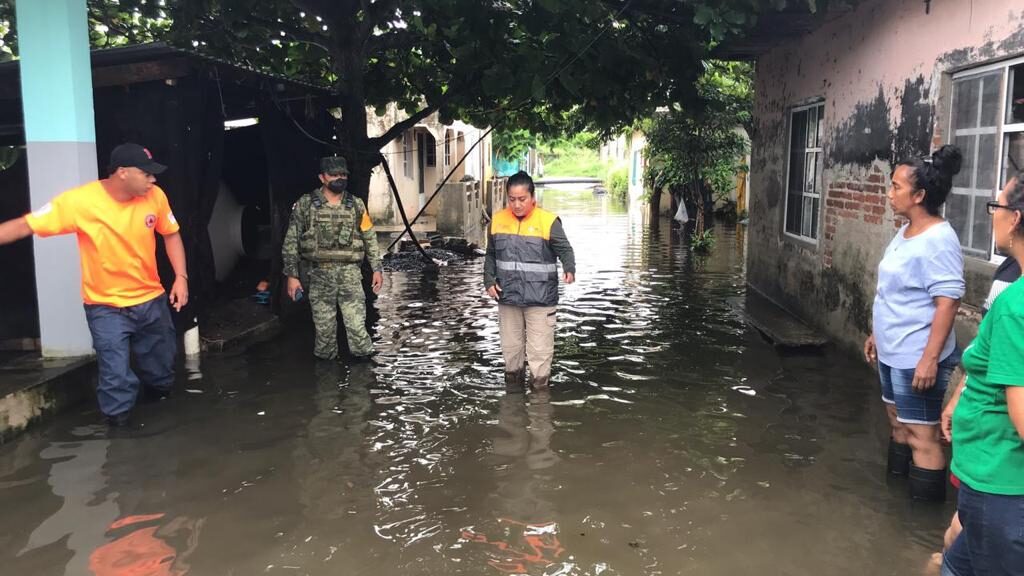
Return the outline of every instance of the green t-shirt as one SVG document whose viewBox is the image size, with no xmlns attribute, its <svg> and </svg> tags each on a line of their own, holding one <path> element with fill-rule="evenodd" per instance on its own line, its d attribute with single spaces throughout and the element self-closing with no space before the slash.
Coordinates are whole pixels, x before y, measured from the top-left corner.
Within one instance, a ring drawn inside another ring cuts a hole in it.
<svg viewBox="0 0 1024 576">
<path fill-rule="evenodd" d="M 952 471 L 971 488 L 986 493 L 1005 495 L 1024 495 L 1024 443 L 1009 417 L 1006 393 L 1007 386 L 1024 386 L 1024 281 L 1017 280 L 999 295 L 981 323 L 977 337 L 963 354 L 962 363 L 969 379 L 953 414 L 953 454 Z"/>
</svg>

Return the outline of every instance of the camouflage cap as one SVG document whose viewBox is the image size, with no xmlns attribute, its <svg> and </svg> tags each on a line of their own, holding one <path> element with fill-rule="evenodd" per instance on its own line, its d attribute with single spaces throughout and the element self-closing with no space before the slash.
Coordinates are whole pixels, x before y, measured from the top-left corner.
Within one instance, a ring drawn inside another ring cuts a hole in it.
<svg viewBox="0 0 1024 576">
<path fill-rule="evenodd" d="M 320 172 L 324 174 L 344 174 L 348 176 L 349 172 L 346 159 L 344 157 L 336 156 L 322 158 L 320 162 Z"/>
</svg>

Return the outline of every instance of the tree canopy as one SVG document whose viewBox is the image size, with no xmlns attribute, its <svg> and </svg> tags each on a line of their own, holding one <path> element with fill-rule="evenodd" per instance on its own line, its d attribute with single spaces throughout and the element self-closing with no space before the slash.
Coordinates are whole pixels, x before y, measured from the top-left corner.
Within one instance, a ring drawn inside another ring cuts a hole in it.
<svg viewBox="0 0 1024 576">
<path fill-rule="evenodd" d="M 752 131 L 753 67 L 747 63 L 709 61 L 705 63 L 706 70 L 697 83 L 696 103 L 691 106 L 675 106 L 642 123 L 641 127 L 646 134 L 648 147 L 645 179 L 651 190 L 657 194 L 666 187 L 682 199 L 698 206 L 698 232 L 702 232 L 704 211 L 711 208 L 713 196 L 726 194 L 734 187 L 736 174 L 742 171 L 742 163 L 749 146 L 748 136 Z M 739 128 L 744 128 L 747 134 L 740 133 Z"/>
<path fill-rule="evenodd" d="M 370 171 L 381 159 L 375 151 L 436 110 L 443 120 L 456 118 L 481 126 L 489 125 L 546 134 L 564 131 L 567 117 L 584 120 L 587 127 L 607 134 L 652 114 L 657 107 L 679 103 L 688 108 L 697 105 L 695 85 L 710 48 L 752 27 L 762 13 L 777 10 L 816 10 L 823 0 L 352 0 L 88 0 L 91 38 L 96 47 L 160 39 L 257 69 L 331 85 L 342 113 L 337 132 L 341 152 L 349 156 L 355 190 L 365 193 Z M 380 110 L 394 102 L 408 115 L 377 137 L 368 137 L 366 108 Z M 9 25 L 13 20 L 13 0 L 0 0 L 0 41 L 16 54 L 16 28 Z"/>
</svg>

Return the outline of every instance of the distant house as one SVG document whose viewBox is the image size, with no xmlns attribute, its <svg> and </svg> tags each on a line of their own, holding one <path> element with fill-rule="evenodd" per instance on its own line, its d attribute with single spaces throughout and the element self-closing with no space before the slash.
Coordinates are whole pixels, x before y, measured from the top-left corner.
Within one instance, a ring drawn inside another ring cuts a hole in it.
<svg viewBox="0 0 1024 576">
<path fill-rule="evenodd" d="M 467 237 L 474 242 L 482 242 L 479 233 L 485 202 L 483 195 L 484 183 L 490 181 L 493 175 L 491 156 L 491 137 L 482 129 L 457 121 L 447 125 L 440 122 L 437 114 L 433 114 L 399 136 L 381 150 L 388 162 L 404 207 L 410 220 L 425 205 L 424 214 L 418 220 L 413 230 L 424 232 L 438 232 L 451 236 Z M 404 229 L 397 202 L 383 170 L 378 168 L 373 172 L 368 199 L 368 210 L 379 232 L 398 232 Z M 370 136 L 381 134 L 405 116 L 392 105 L 383 117 L 368 112 Z M 445 188 L 429 206 L 428 201 L 440 184 L 450 174 Z M 460 164 L 463 154 L 467 158 Z"/>
<path fill-rule="evenodd" d="M 968 289 L 958 327 L 968 337 L 1000 256 L 994 250 L 986 204 L 1024 162 L 1024 5 L 1014 0 L 935 1 L 905 0 L 868 0 L 818 16 L 782 14 L 767 20 L 747 39 L 723 47 L 721 57 L 756 58 L 755 129 L 752 149 L 748 278 L 752 287 L 847 345 L 859 345 L 869 330 L 877 264 L 899 225 L 887 204 L 888 177 L 896 161 L 929 153 L 943 143 L 956 143 L 966 155 L 944 213 L 959 235 L 965 257 Z"/>
<path fill-rule="evenodd" d="M 182 227 L 190 275 L 192 321 L 217 313 L 219 300 L 230 298 L 240 290 L 250 291 L 261 278 L 280 284 L 280 247 L 293 203 L 316 186 L 319 158 L 332 152 L 326 143 L 334 134 L 335 121 L 328 112 L 337 102 L 329 88 L 255 71 L 188 50 L 156 43 L 92 50 L 97 165 L 102 175 L 111 149 L 127 139 L 143 143 L 169 168 L 158 177 Z M 457 169 L 458 160 L 482 134 L 479 129 L 460 123 L 441 125 L 434 115 L 384 147 L 411 219 L 449 171 L 452 190 L 443 191 L 428 210 L 425 226 L 454 236 L 480 235 L 484 208 L 504 198 L 488 194 L 482 182 L 491 178 L 489 137 L 484 139 Z M 31 211 L 18 60 L 0 64 L 0 222 Z M 0 298 L 9 303 L 0 315 L 0 349 L 39 347 L 38 299 L 33 267 L 37 264 L 30 241 L 0 247 L 0 266 L 11 274 L 0 286 Z M 380 228 L 398 230 L 401 221 L 382 170 L 373 174 L 369 204 L 371 215 Z M 380 119 L 371 113 L 370 134 L 380 134 L 397 119 L 397 112 Z M 175 275 L 160 253 L 160 272 L 168 285 Z"/>
<path fill-rule="evenodd" d="M 647 165 L 645 152 L 646 146 L 646 135 L 641 131 L 635 130 L 628 135 L 622 134 L 605 142 L 601 147 L 599 154 L 601 161 L 614 166 L 625 166 L 628 171 L 629 199 L 634 200 L 640 198 L 644 191 L 644 171 Z"/>
</svg>

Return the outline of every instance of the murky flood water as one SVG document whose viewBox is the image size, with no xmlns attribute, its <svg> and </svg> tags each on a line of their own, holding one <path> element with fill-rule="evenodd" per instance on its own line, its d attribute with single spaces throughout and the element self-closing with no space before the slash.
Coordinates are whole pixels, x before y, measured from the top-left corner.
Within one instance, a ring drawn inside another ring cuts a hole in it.
<svg viewBox="0 0 1024 576">
<path fill-rule="evenodd" d="M 903 482 L 887 483 L 883 471 L 886 434 L 877 388 L 867 367 L 839 353 L 781 356 L 746 325 L 740 312 L 745 292 L 742 231 L 722 230 L 713 255 L 694 259 L 668 227 L 648 233 L 639 216 L 601 197 L 547 192 L 543 203 L 561 215 L 578 255 L 578 283 L 565 288 L 558 318 L 554 383 L 550 395 L 505 395 L 495 306 L 482 295 L 480 261 L 427 273 L 390 273 L 378 304 L 380 367 L 314 364 L 309 334 L 262 344 L 244 354 L 205 358 L 203 380 L 186 383 L 175 399 L 139 409 L 140 431 L 109 437 L 89 405 L 0 448 L 0 573 L 9 574 L 179 575 L 322 574 L 738 575 L 920 574 L 929 554 L 937 549 L 952 507 L 914 506 L 907 501 Z"/>
</svg>

